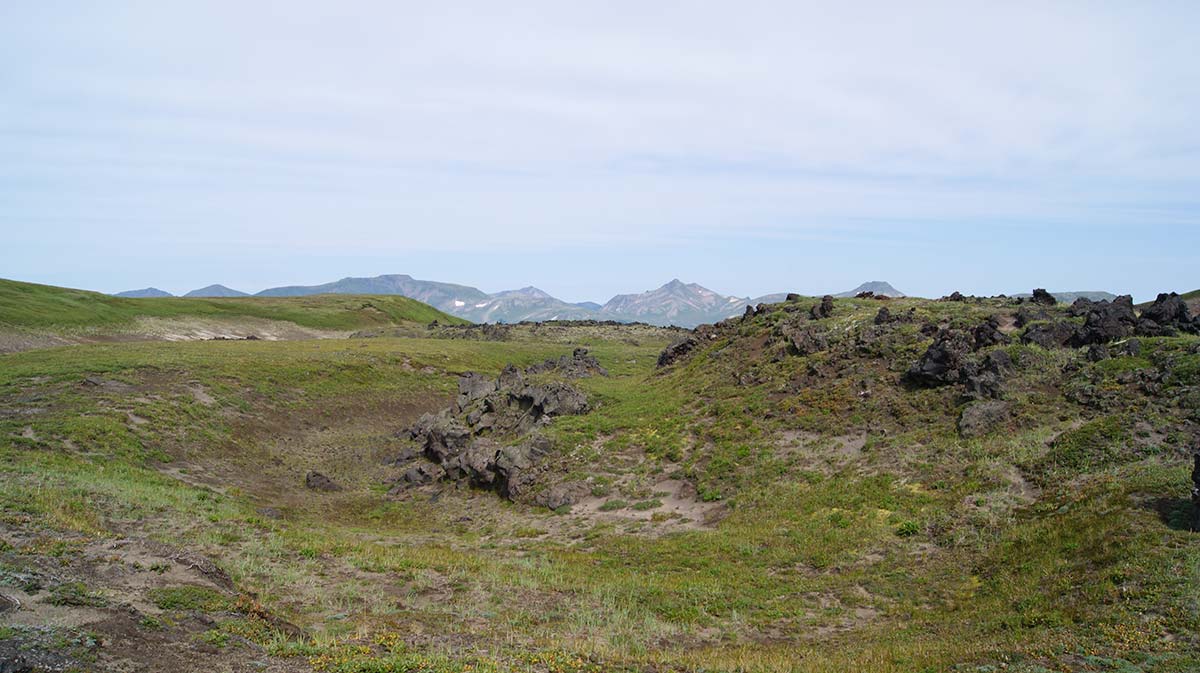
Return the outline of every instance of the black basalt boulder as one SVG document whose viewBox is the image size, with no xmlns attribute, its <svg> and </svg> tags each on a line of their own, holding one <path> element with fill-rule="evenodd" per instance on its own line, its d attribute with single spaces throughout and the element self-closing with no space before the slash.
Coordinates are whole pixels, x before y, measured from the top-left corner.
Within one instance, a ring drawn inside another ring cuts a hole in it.
<svg viewBox="0 0 1200 673">
<path fill-rule="evenodd" d="M 1031 300 L 1032 303 L 1044 306 L 1053 306 L 1058 303 L 1056 298 L 1046 290 L 1042 288 L 1033 289 Z"/>
</svg>

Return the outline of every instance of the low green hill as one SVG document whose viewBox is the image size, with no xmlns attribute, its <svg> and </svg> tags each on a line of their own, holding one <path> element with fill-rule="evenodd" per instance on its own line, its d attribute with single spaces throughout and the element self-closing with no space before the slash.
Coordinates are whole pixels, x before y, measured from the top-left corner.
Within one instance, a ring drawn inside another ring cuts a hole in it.
<svg viewBox="0 0 1200 673">
<path fill-rule="evenodd" d="M 120 298 L 94 292 L 0 279 L 0 325 L 34 329 L 116 327 L 129 324 L 141 317 L 174 318 L 253 318 L 286 321 L 305 327 L 320 329 L 353 329 L 405 322 L 428 323 L 435 320 L 445 324 L 467 324 L 464 320 L 451 316 L 423 303 L 400 296 L 321 295 L 298 297 L 173 298 Z"/>
</svg>

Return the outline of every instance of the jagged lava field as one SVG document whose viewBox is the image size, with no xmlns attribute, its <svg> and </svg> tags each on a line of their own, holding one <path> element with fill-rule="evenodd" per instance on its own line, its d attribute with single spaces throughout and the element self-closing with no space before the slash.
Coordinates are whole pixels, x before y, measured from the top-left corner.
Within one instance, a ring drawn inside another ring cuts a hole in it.
<svg viewBox="0 0 1200 673">
<path fill-rule="evenodd" d="M 1043 291 L 1024 298 L 804 297 L 747 308 L 743 316 L 689 330 L 597 320 L 474 326 L 411 299 L 360 295 L 129 299 L 3 280 L 0 296 L 0 671 L 320 671 L 333 673 L 802 671 L 1179 672 L 1200 670 L 1200 537 L 1191 500 L 1193 454 L 1200 436 L 1200 340 L 1194 293 L 1136 306 L 1128 297 L 1062 304 Z"/>
</svg>

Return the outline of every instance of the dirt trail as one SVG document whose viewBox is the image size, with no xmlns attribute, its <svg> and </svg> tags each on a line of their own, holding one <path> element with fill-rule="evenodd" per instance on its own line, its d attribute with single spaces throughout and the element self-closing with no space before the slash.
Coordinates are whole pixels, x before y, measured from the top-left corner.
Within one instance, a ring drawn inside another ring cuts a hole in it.
<svg viewBox="0 0 1200 673">
<path fill-rule="evenodd" d="M 613 497 L 589 496 L 571 507 L 570 515 L 605 521 L 633 521 L 656 522 L 659 532 L 674 530 L 690 530 L 710 528 L 723 516 L 726 507 L 721 503 L 702 502 L 698 497 L 696 489 L 691 483 L 677 479 L 665 479 L 657 482 L 651 487 L 652 497 L 644 501 L 656 506 L 639 509 L 633 505 L 604 512 L 604 504 L 614 501 Z"/>
<path fill-rule="evenodd" d="M 81 344 L 138 342 L 145 341 L 195 341 L 221 339 L 240 339 L 253 338 L 268 341 L 348 338 L 352 332 L 343 330 L 326 330 L 304 327 L 291 322 L 247 317 L 232 319 L 206 318 L 167 318 L 145 317 L 138 319 L 131 325 L 107 329 L 90 329 L 55 331 L 22 330 L 11 328 L 0 328 L 0 354 Z"/>
</svg>

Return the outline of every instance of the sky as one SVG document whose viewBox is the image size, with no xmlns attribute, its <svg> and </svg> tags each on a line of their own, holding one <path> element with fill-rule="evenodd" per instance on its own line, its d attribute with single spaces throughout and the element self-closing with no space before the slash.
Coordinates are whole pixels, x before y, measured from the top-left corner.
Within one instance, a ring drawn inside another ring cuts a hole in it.
<svg viewBox="0 0 1200 673">
<path fill-rule="evenodd" d="M 216 282 L 247 291 L 389 273 L 467 284 L 490 292 L 533 285 L 572 302 L 652 289 L 676 277 L 731 295 L 834 292 L 879 279 L 915 295 L 1015 293 L 1037 288 L 1131 292 L 1140 302 L 1162 291 L 1200 289 L 1200 3 L 1190 2 L 644 2 L 230 2 L 37 1 L 0 3 L 0 277 L 112 292 L 149 286 L 179 293 Z"/>
</svg>

